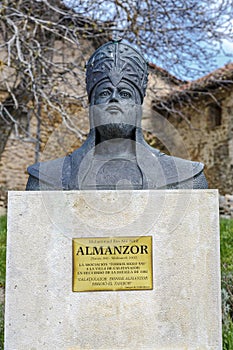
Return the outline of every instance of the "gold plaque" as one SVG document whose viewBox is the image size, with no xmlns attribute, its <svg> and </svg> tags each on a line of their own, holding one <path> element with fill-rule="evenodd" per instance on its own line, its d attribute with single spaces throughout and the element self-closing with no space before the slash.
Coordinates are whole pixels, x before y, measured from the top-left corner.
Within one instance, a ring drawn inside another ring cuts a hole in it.
<svg viewBox="0 0 233 350">
<path fill-rule="evenodd" d="M 73 292 L 96 291 L 136 290 L 149 290 L 153 288 L 152 265 L 152 236 L 139 236 L 137 237 L 119 237 L 85 238 L 77 238 L 73 239 Z"/>
</svg>

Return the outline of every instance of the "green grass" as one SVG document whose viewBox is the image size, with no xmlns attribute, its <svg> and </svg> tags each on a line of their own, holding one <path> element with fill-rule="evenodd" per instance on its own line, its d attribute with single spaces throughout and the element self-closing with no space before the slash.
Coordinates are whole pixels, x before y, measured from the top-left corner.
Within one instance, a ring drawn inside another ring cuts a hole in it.
<svg viewBox="0 0 233 350">
<path fill-rule="evenodd" d="M 233 272 L 233 220 L 225 219 L 221 219 L 220 221 L 221 241 L 220 252 L 221 250 L 221 265 L 222 271 L 224 271 Z"/>
<path fill-rule="evenodd" d="M 222 304 L 223 332 L 222 330 L 223 338 L 223 350 L 233 350 L 233 220 L 221 219 L 220 223 L 221 239 L 220 252 L 221 250 L 221 272 L 222 294 Z"/>
<path fill-rule="evenodd" d="M 1 216 L 0 219 L 0 286 L 2 289 L 5 285 L 5 278 L 6 258 L 6 216 Z M 3 349 L 4 339 L 4 305 L 0 304 L 0 349 Z"/>
<path fill-rule="evenodd" d="M 229 316 L 229 319 L 226 323 L 226 320 L 223 324 L 223 330 L 222 334 L 223 346 L 223 350 L 233 350 L 233 322 L 231 318 Z"/>
<path fill-rule="evenodd" d="M 0 287 L 5 286 L 5 278 L 6 260 L 6 216 L 1 216 L 0 219 Z"/>
<path fill-rule="evenodd" d="M 223 350 L 233 350 L 233 220 L 222 219 L 220 220 L 221 240 L 221 261 L 222 283 L 222 301 L 223 331 L 222 335 L 223 339 Z M 0 218 L 0 286 L 4 288 L 5 282 L 5 265 L 6 243 L 6 216 Z M 3 320 L 4 316 L 3 305 L 0 305 L 0 349 L 3 349 L 3 335 L 4 331 Z"/>
<path fill-rule="evenodd" d="M 0 349 L 3 349 L 4 347 L 4 305 L 0 304 Z"/>
</svg>

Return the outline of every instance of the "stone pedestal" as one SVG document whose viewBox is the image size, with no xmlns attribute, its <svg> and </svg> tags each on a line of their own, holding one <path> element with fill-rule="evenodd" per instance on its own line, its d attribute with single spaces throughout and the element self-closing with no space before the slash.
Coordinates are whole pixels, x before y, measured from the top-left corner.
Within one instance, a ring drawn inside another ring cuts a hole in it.
<svg viewBox="0 0 233 350">
<path fill-rule="evenodd" d="M 5 350 L 49 350 L 53 349 L 64 350 L 98 349 L 105 350 L 149 349 L 154 350 L 221 350 L 221 319 L 218 196 L 217 190 L 178 190 L 156 191 L 125 191 L 15 192 L 9 192 L 8 221 L 7 266 L 5 331 Z M 152 251 L 153 289 L 145 290 L 72 292 L 72 238 L 129 237 L 133 236 L 152 236 Z"/>
</svg>

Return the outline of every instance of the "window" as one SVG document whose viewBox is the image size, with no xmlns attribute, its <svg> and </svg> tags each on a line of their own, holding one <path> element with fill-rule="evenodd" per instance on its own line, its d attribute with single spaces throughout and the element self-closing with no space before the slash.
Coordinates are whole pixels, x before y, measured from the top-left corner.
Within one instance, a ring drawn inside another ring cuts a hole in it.
<svg viewBox="0 0 233 350">
<path fill-rule="evenodd" d="M 222 119 L 222 109 L 220 105 L 215 103 L 213 103 L 207 106 L 207 127 L 211 129 L 212 129 L 216 127 L 221 125 Z"/>
</svg>

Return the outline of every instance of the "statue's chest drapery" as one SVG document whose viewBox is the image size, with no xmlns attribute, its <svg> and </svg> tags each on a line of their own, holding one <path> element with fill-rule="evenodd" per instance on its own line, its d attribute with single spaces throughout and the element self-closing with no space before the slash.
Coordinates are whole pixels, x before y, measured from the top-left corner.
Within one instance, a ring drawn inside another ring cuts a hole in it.
<svg viewBox="0 0 233 350">
<path fill-rule="evenodd" d="M 79 187 L 83 189 L 102 189 L 106 190 L 125 189 L 143 189 L 143 176 L 141 171 L 135 160 L 120 159 L 102 160 L 95 159 L 90 166 L 81 183 L 79 183 Z"/>
</svg>

